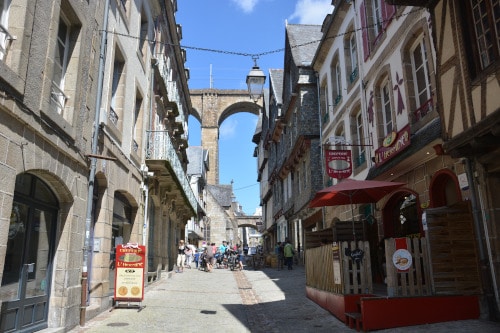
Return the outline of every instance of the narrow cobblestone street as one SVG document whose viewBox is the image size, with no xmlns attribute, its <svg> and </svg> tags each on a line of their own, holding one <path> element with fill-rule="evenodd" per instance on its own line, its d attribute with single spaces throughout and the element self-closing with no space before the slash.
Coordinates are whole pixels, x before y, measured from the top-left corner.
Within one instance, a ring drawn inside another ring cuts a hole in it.
<svg viewBox="0 0 500 333">
<path fill-rule="evenodd" d="M 252 332 L 355 332 L 305 296 L 305 285 L 304 268 L 300 266 L 291 271 L 268 268 L 260 270 L 231 271 L 227 269 L 214 269 L 212 273 L 207 273 L 194 269 L 185 269 L 183 273 L 174 273 L 164 274 L 162 278 L 146 290 L 142 311 L 121 308 L 106 312 L 87 322 L 85 327 L 77 327 L 70 331 L 74 333 L 93 332 L 116 332 L 117 329 L 129 331 L 146 332 L 182 332 L 219 331 L 231 333 Z M 377 331 L 381 332 L 476 332 L 489 333 L 500 332 L 500 324 L 478 320 L 443 323 Z M 45 333 L 54 332 L 45 329 Z"/>
</svg>

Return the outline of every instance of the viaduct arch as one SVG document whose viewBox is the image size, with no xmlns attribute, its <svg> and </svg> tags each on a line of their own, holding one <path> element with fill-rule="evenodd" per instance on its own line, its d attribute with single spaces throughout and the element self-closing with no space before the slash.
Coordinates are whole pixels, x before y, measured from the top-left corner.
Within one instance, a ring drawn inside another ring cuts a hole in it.
<svg viewBox="0 0 500 333">
<path fill-rule="evenodd" d="M 190 94 L 192 107 L 190 114 L 194 116 L 201 124 L 201 145 L 204 149 L 208 149 L 210 168 L 207 173 L 207 183 L 213 185 L 219 185 L 219 129 L 222 122 L 230 116 L 237 113 L 246 112 L 254 114 L 258 116 L 263 102 L 262 97 L 255 103 L 250 97 L 247 90 L 223 90 L 209 88 L 211 89 L 198 89 L 190 90 Z"/>
</svg>

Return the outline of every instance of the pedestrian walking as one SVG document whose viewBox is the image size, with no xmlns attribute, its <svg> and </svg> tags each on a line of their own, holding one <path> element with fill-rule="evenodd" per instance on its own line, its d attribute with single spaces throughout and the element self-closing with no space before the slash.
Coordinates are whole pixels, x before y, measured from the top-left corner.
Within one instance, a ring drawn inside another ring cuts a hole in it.
<svg viewBox="0 0 500 333">
<path fill-rule="evenodd" d="M 185 251 L 186 247 L 184 241 L 185 240 L 180 240 L 178 246 L 178 251 L 177 260 L 176 265 L 177 263 L 177 268 L 176 272 L 178 273 L 182 273 L 183 271 L 184 263 L 186 258 Z"/>
<path fill-rule="evenodd" d="M 212 271 L 213 266 L 215 258 L 215 250 L 214 252 L 215 245 L 213 242 L 212 245 L 208 245 L 206 249 L 206 254 L 205 259 L 207 267 L 207 271 L 210 272 Z"/>
<path fill-rule="evenodd" d="M 199 262 L 201 253 L 196 249 L 193 256 L 194 258 L 196 269 L 200 268 L 199 267 Z"/>
<path fill-rule="evenodd" d="M 193 260 L 196 249 L 194 245 L 190 244 L 189 245 L 189 241 L 186 245 L 184 252 L 186 256 L 186 266 L 187 268 L 191 268 L 191 264 Z"/>
<path fill-rule="evenodd" d="M 282 242 L 278 242 L 275 247 L 275 253 L 277 257 L 277 268 L 278 270 L 282 270 L 283 269 L 284 259 L 283 244 Z"/>
<path fill-rule="evenodd" d="M 243 270 L 244 266 L 243 259 L 244 261 L 244 257 L 243 250 L 240 244 L 237 245 L 237 249 L 239 265 L 240 270 Z"/>
<path fill-rule="evenodd" d="M 294 252 L 293 247 L 288 238 L 285 239 L 285 244 L 283 249 L 284 255 L 284 261 L 288 268 L 288 270 L 292 270 L 293 268 L 293 260 Z"/>
</svg>

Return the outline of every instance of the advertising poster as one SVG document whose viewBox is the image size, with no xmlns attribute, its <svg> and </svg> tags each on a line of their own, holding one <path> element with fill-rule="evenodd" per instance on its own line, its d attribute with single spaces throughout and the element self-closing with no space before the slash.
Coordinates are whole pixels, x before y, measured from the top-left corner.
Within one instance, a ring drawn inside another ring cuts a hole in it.
<svg viewBox="0 0 500 333">
<path fill-rule="evenodd" d="M 125 244 L 121 244 L 116 246 L 116 255 L 115 288 L 114 297 L 115 301 L 124 301 L 141 302 L 144 297 L 144 275 L 146 251 L 145 246 L 132 243 Z"/>
</svg>

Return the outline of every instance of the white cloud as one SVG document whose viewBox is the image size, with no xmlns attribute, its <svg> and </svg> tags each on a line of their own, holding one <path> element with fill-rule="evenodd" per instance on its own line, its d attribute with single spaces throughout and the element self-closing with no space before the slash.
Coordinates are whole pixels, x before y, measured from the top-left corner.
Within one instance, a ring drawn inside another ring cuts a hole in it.
<svg viewBox="0 0 500 333">
<path fill-rule="evenodd" d="M 248 13 L 252 12 L 255 6 L 259 0 L 232 0 L 235 4 L 241 8 L 244 12 Z"/>
<path fill-rule="evenodd" d="M 332 1 L 330 0 L 298 0 L 295 8 L 295 12 L 289 17 L 290 22 L 291 20 L 298 19 L 298 24 L 322 24 L 327 14 L 331 14 L 333 10 Z"/>
<path fill-rule="evenodd" d="M 232 117 L 225 120 L 224 120 L 219 129 L 220 140 L 221 139 L 227 139 L 231 138 L 235 136 L 238 123 L 237 119 L 234 118 L 236 117 Z"/>
</svg>

